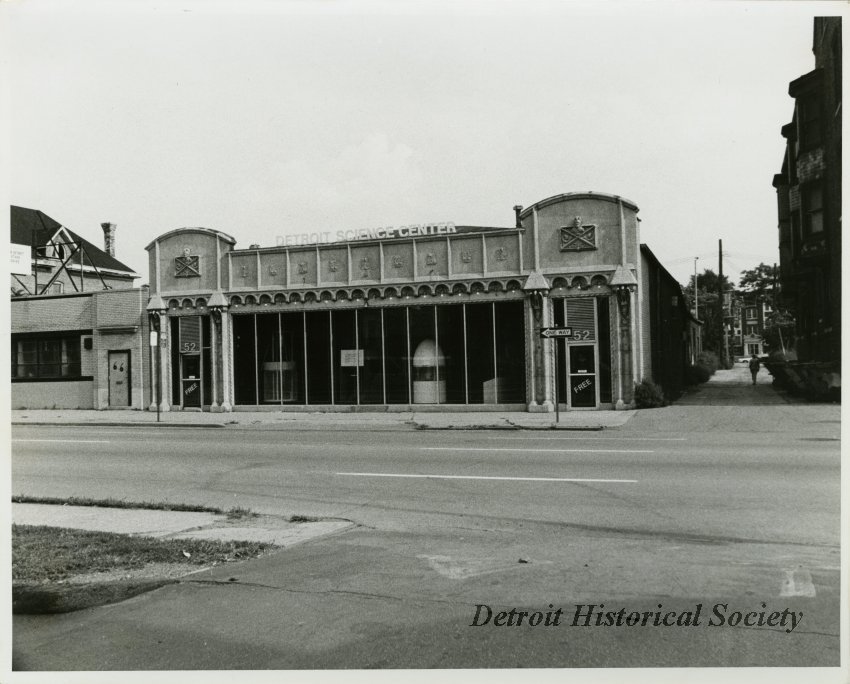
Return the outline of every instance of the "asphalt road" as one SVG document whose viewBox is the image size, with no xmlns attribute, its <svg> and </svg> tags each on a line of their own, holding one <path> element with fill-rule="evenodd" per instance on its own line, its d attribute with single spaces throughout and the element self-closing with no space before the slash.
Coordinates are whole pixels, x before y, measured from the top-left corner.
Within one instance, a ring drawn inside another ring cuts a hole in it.
<svg viewBox="0 0 850 684">
<path fill-rule="evenodd" d="M 839 442 L 834 410 L 789 430 L 692 430 L 684 406 L 680 426 L 652 427 L 661 414 L 636 418 L 621 429 L 596 432 L 403 431 L 382 433 L 205 429 L 30 427 L 13 429 L 13 494 L 109 497 L 140 501 L 175 501 L 250 508 L 258 512 L 347 518 L 360 524 L 354 531 L 316 541 L 239 567 L 214 570 L 201 581 L 171 586 L 114 607 L 63 616 L 14 618 L 16 669 L 223 669 L 355 668 L 838 665 L 839 648 Z M 605 620 L 624 621 L 631 612 L 676 614 L 667 620 L 691 621 L 700 605 L 699 625 L 604 625 Z M 494 626 L 500 611 L 541 612 L 541 625 Z M 585 626 L 574 614 L 601 605 L 615 616 Z M 737 611 L 754 624 L 778 613 L 772 624 L 728 625 Z M 760 425 L 772 423 L 768 413 L 786 407 L 763 407 Z"/>
</svg>

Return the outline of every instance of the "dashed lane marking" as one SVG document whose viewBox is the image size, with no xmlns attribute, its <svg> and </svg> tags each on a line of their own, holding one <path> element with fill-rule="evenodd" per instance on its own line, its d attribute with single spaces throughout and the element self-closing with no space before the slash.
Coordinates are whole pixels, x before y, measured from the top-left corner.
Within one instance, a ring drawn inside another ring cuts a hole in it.
<svg viewBox="0 0 850 684">
<path fill-rule="evenodd" d="M 635 454 L 654 453 L 654 450 L 628 450 L 606 449 L 562 449 L 540 448 L 527 447 L 507 448 L 467 447 L 420 447 L 421 450 L 438 451 L 485 451 L 489 452 L 504 451 L 546 452 L 561 453 L 626 453 Z"/>
<path fill-rule="evenodd" d="M 531 435 L 523 437 L 500 437 L 491 435 L 486 438 L 492 440 L 505 441 L 509 440 L 518 441 L 555 441 L 559 440 L 568 441 L 625 441 L 629 442 L 634 441 L 686 441 L 686 438 L 635 437 L 592 437 L 574 436 L 570 437 L 564 436 L 533 436 Z"/>
<path fill-rule="evenodd" d="M 367 477 L 403 478 L 422 479 L 480 480 L 501 481 L 523 481 L 601 483 L 637 483 L 637 480 L 625 479 L 570 478 L 538 477 L 502 476 L 443 475 L 433 474 L 404 474 L 382 473 L 348 472 L 339 472 L 335 475 L 342 476 Z"/>
</svg>

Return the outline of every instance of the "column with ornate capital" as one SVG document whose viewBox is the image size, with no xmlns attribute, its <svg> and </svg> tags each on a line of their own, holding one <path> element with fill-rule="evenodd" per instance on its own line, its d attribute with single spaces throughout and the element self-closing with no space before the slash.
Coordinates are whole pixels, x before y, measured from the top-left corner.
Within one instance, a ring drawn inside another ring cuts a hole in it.
<svg viewBox="0 0 850 684">
<path fill-rule="evenodd" d="M 220 412 L 231 412 L 233 408 L 233 384 L 232 379 L 233 359 L 232 336 L 232 317 L 226 309 L 221 311 L 219 335 L 219 356 L 221 364 L 220 384 L 221 388 L 221 402 L 219 408 Z"/>
<path fill-rule="evenodd" d="M 554 412 L 554 361 L 551 341 L 540 338 L 540 329 L 550 326 L 551 318 L 551 300 L 542 293 L 532 293 L 527 299 L 527 321 L 526 342 L 530 351 L 530 365 L 528 369 L 529 379 L 527 383 L 529 401 L 527 407 L 529 412 Z"/>
<path fill-rule="evenodd" d="M 632 308 L 633 298 L 632 288 L 622 286 L 616 290 L 616 299 L 618 306 L 618 324 L 619 354 L 620 392 L 616 404 L 616 409 L 625 409 L 632 405 L 634 390 L 633 367 L 634 363 L 633 354 L 634 346 L 632 336 Z"/>
<path fill-rule="evenodd" d="M 170 318 L 164 314 L 159 317 L 160 330 L 158 355 L 159 359 L 160 393 L 160 410 L 167 413 L 171 408 L 170 399 L 172 390 L 171 385 L 171 348 L 172 343 L 170 331 Z"/>
<path fill-rule="evenodd" d="M 525 307 L 526 319 L 526 344 L 528 362 L 526 366 L 527 378 L 527 408 L 529 412 L 552 412 L 554 408 L 553 400 L 554 394 L 554 387 L 552 383 L 552 361 L 548 341 L 540 338 L 541 328 L 548 326 L 551 319 L 551 304 L 547 295 L 550 288 L 549 283 L 539 270 L 534 270 L 527 279 L 523 289 L 527 295 Z"/>
</svg>

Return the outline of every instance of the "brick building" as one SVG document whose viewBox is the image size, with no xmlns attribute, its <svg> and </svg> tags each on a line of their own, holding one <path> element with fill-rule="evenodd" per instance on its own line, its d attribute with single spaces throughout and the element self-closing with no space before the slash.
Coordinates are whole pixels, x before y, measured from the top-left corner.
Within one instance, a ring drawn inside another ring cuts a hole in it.
<svg viewBox="0 0 850 684">
<path fill-rule="evenodd" d="M 786 145 L 781 171 L 772 179 L 777 195 L 782 306 L 790 307 L 796 317 L 797 357 L 802 361 L 831 364 L 834 372 L 840 372 L 841 322 L 841 147 L 842 55 L 841 17 L 818 17 L 814 19 L 813 50 L 815 61 L 814 70 L 790 82 L 789 94 L 794 100 L 792 121 L 781 128 Z"/>
<path fill-rule="evenodd" d="M 139 276 L 115 257 L 115 225 L 103 224 L 105 243 L 103 250 L 38 210 L 11 207 L 11 243 L 23 247 L 13 252 L 11 288 L 11 408 L 131 408 L 142 409 L 150 403 L 150 370 L 147 334 L 148 320 L 145 309 L 149 296 L 147 287 L 133 288 L 133 281 Z"/>
</svg>

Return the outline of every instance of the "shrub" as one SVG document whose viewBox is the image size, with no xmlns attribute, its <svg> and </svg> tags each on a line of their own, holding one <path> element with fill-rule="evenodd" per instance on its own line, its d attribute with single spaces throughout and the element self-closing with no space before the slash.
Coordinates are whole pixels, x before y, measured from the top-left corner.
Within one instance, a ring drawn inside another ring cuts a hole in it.
<svg viewBox="0 0 850 684">
<path fill-rule="evenodd" d="M 700 364 L 689 366 L 686 373 L 686 383 L 689 385 L 695 385 L 704 383 L 708 381 L 712 374 L 710 370 L 707 366 Z"/>
<path fill-rule="evenodd" d="M 697 366 L 704 366 L 709 372 L 709 377 L 714 374 L 716 370 L 720 367 L 720 361 L 718 356 L 714 352 L 708 351 L 702 351 L 697 357 Z"/>
<path fill-rule="evenodd" d="M 660 387 L 651 381 L 644 379 L 641 383 L 635 385 L 634 396 L 636 407 L 640 409 L 662 407 L 668 404 Z"/>
</svg>

